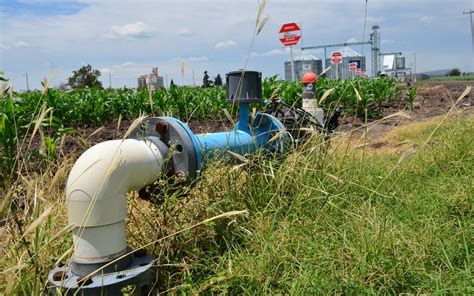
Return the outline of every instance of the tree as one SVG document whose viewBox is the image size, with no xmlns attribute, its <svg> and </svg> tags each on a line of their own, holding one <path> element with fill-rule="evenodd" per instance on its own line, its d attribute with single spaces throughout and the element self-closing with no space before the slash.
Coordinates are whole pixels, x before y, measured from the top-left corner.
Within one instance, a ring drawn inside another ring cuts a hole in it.
<svg viewBox="0 0 474 296">
<path fill-rule="evenodd" d="M 223 82 L 221 77 L 220 74 L 217 74 L 216 78 L 215 76 L 214 85 L 217 86 L 222 86 Z"/>
<path fill-rule="evenodd" d="M 208 71 L 204 71 L 203 81 L 202 88 L 208 88 L 212 86 L 212 83 L 209 79 Z"/>
<path fill-rule="evenodd" d="M 57 88 L 57 89 L 62 91 L 66 91 L 70 90 L 69 84 L 65 82 L 60 82 Z"/>
<path fill-rule="evenodd" d="M 82 67 L 76 71 L 73 71 L 72 76 L 68 78 L 68 83 L 70 87 L 74 89 L 80 88 L 91 87 L 89 88 L 95 87 L 102 88 L 102 83 L 98 79 L 101 75 L 99 70 L 92 69 L 92 65 L 88 65 Z"/>
<path fill-rule="evenodd" d="M 452 69 L 448 72 L 447 76 L 460 76 L 461 74 L 460 70 L 458 68 L 454 68 Z"/>
</svg>

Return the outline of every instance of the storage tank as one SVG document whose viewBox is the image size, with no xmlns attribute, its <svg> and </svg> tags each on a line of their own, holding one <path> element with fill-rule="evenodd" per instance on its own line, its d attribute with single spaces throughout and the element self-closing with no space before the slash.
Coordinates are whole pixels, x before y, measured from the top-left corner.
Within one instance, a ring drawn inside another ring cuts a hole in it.
<svg viewBox="0 0 474 296">
<path fill-rule="evenodd" d="M 141 88 L 145 88 L 147 86 L 146 81 L 146 75 L 141 75 L 143 76 L 138 77 L 137 82 L 138 82 L 138 86 L 139 90 Z"/>
<path fill-rule="evenodd" d="M 338 77 L 342 79 L 350 79 L 355 77 L 355 73 L 349 70 L 349 63 L 358 63 L 358 69 L 366 72 L 366 57 L 357 52 L 349 47 L 343 47 L 336 51 L 342 52 L 343 59 L 342 63 L 338 67 Z M 326 65 L 330 65 L 333 67 L 327 72 L 327 76 L 332 79 L 336 79 L 336 66 L 331 64 L 331 60 L 329 57 L 326 61 Z"/>
<path fill-rule="evenodd" d="M 299 81 L 298 80 L 306 73 L 310 73 L 311 72 L 315 73 L 319 75 L 323 71 L 322 60 L 304 51 L 294 57 L 295 76 L 295 80 Z M 291 68 L 291 61 L 287 60 L 284 64 L 285 74 L 285 80 L 291 81 L 292 77 Z"/>
</svg>

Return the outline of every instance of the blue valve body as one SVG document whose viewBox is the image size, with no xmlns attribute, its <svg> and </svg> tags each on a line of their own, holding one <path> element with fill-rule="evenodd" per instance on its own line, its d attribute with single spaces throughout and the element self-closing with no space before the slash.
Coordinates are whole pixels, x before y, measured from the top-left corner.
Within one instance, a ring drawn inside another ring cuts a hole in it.
<svg viewBox="0 0 474 296">
<path fill-rule="evenodd" d="M 229 151 L 242 155 L 254 152 L 262 148 L 266 149 L 272 152 L 283 152 L 284 146 L 283 144 L 286 138 L 286 132 L 282 123 L 277 119 L 271 115 L 264 113 L 257 113 L 253 121 L 250 123 L 250 112 L 248 103 L 239 103 L 239 121 L 231 131 L 201 134 L 195 135 L 186 124 L 176 119 L 185 129 L 189 135 L 196 151 L 197 159 L 197 166 L 198 172 L 202 167 L 203 163 L 203 159 L 210 159 L 224 156 Z"/>
</svg>

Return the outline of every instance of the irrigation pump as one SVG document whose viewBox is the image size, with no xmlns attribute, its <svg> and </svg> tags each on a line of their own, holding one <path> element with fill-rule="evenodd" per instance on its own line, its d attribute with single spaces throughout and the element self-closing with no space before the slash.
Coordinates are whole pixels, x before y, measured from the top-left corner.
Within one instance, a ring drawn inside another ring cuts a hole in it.
<svg viewBox="0 0 474 296">
<path fill-rule="evenodd" d="M 260 72 L 243 70 L 227 73 L 226 78 L 228 103 L 239 105 L 239 120 L 230 131 L 202 134 L 194 134 L 184 122 L 172 117 L 149 117 L 132 131 L 128 139 L 107 141 L 93 146 L 80 156 L 74 165 L 68 177 L 66 192 L 68 217 L 69 223 L 73 225 L 74 252 L 69 262 L 63 265 L 55 267 L 49 274 L 48 280 L 53 291 L 61 290 L 61 294 L 106 295 L 121 295 L 121 289 L 128 286 L 134 286 L 134 295 L 147 294 L 150 289 L 149 285 L 153 276 L 152 266 L 154 259 L 142 249 L 133 250 L 128 246 L 125 234 L 125 220 L 127 216 L 126 197 L 127 192 L 141 189 L 154 183 L 161 175 L 182 177 L 189 185 L 195 179 L 208 160 L 229 155 L 228 151 L 242 155 L 263 149 L 276 153 L 284 153 L 285 143 L 289 138 L 286 126 L 289 118 L 282 118 L 281 114 L 272 115 L 273 109 L 268 112 L 258 112 L 251 117 L 249 104 L 262 102 L 262 76 Z M 307 125 L 315 122 L 324 127 L 324 123 L 319 121 L 314 102 L 310 101 L 306 110 L 286 108 L 292 112 L 311 119 Z M 311 89 L 310 85 L 314 86 L 315 80 L 305 84 L 305 89 Z M 307 97 L 308 100 L 314 100 L 314 92 L 312 97 Z"/>
</svg>

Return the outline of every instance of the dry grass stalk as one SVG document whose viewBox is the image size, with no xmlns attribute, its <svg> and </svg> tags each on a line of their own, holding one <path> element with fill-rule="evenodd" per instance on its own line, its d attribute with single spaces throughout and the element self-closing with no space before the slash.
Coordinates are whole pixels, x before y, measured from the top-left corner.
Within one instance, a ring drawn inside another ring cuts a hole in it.
<svg viewBox="0 0 474 296">
<path fill-rule="evenodd" d="M 89 137 L 91 137 L 96 134 L 105 129 L 106 128 L 102 126 L 98 128 L 89 135 Z"/>
<path fill-rule="evenodd" d="M 46 103 L 44 103 L 39 116 L 36 120 L 34 128 L 32 134 L 30 138 L 30 145 L 31 143 L 42 123 L 48 112 L 52 110 L 52 108 L 51 107 L 47 109 L 46 108 Z"/>
<path fill-rule="evenodd" d="M 325 91 L 325 92 L 321 98 L 318 103 L 318 105 L 321 105 L 326 99 L 328 97 L 334 92 L 334 88 L 332 88 Z"/>
<path fill-rule="evenodd" d="M 120 130 L 121 123 L 122 119 L 122 114 L 120 114 L 117 122 L 116 130 L 117 134 Z"/>
<path fill-rule="evenodd" d="M 26 228 L 21 237 L 22 238 L 26 237 L 27 236 L 38 228 L 45 220 L 51 213 L 53 208 L 54 207 L 50 206 L 34 221 Z"/>
</svg>

